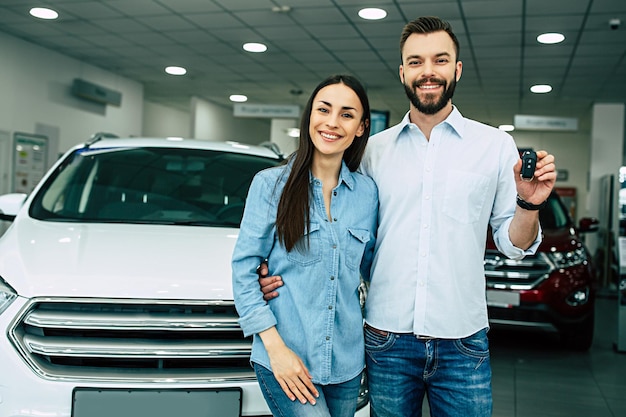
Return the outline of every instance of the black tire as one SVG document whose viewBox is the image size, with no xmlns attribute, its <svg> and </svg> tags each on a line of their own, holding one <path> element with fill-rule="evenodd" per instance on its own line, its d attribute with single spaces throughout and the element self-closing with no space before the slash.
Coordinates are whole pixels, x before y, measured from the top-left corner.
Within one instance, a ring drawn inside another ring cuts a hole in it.
<svg viewBox="0 0 626 417">
<path fill-rule="evenodd" d="M 594 327 L 594 312 L 592 311 L 583 321 L 573 326 L 569 326 L 561 330 L 560 340 L 563 347 L 570 350 L 581 351 L 586 351 L 590 349 L 593 343 Z"/>
</svg>

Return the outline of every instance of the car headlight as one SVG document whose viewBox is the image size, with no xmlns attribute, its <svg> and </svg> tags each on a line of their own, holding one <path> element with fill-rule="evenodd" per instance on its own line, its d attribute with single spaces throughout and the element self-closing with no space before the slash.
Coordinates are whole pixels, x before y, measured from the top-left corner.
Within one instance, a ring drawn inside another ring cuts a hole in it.
<svg viewBox="0 0 626 417">
<path fill-rule="evenodd" d="M 0 277 L 0 314 L 2 314 L 16 298 L 17 296 L 16 292 Z"/>
<path fill-rule="evenodd" d="M 582 264 L 587 261 L 587 254 L 584 248 L 578 248 L 572 251 L 562 252 L 553 252 L 549 253 L 550 258 L 557 268 L 561 269 L 570 267 Z"/>
</svg>

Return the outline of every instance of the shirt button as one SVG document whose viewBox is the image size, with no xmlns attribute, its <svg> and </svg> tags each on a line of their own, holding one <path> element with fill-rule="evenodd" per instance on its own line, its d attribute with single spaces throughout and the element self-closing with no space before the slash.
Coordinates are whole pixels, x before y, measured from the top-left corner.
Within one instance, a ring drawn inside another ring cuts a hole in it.
<svg viewBox="0 0 626 417">
<path fill-rule="evenodd" d="M 333 221 L 336 222 L 337 220 L 337 218 L 333 218 Z"/>
<path fill-rule="evenodd" d="M 428 195 L 424 197 L 426 198 L 424 199 L 429 200 L 430 198 L 430 196 Z"/>
<path fill-rule="evenodd" d="M 337 191 L 334 191 L 333 194 L 335 196 L 337 196 Z"/>
<path fill-rule="evenodd" d="M 330 336 L 326 336 L 326 339 L 327 341 L 330 340 Z"/>
<path fill-rule="evenodd" d="M 423 227 L 425 229 L 426 229 L 430 226 L 428 224 L 424 224 Z"/>
<path fill-rule="evenodd" d="M 425 285 L 423 281 L 420 281 L 419 284 L 420 287 L 424 287 L 424 285 Z"/>
<path fill-rule="evenodd" d="M 327 309 L 332 310 L 333 308 L 333 306 L 331 305 L 327 307 L 329 308 Z"/>
<path fill-rule="evenodd" d="M 336 277 L 332 276 L 331 275 L 330 280 L 334 280 L 335 278 Z"/>
<path fill-rule="evenodd" d="M 335 249 L 337 248 L 337 245 L 333 244 L 335 245 L 332 245 L 332 248 Z"/>
</svg>

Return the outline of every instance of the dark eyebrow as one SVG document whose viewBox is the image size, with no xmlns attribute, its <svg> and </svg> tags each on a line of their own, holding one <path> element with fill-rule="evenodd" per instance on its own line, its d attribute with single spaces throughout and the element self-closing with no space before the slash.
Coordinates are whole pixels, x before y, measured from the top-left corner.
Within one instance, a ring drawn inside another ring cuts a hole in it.
<svg viewBox="0 0 626 417">
<path fill-rule="evenodd" d="M 344 106 L 343 105 L 342 109 L 347 110 L 352 110 L 356 111 L 356 109 L 352 107 Z M 328 102 L 322 100 L 318 100 L 322 103 L 330 107 L 332 107 L 332 104 Z"/>
<path fill-rule="evenodd" d="M 440 57 L 444 56 L 451 57 L 451 54 L 447 52 L 440 52 L 435 55 L 436 57 Z M 423 57 L 419 55 L 410 55 L 406 57 L 407 60 L 414 59 L 418 59 Z"/>
</svg>

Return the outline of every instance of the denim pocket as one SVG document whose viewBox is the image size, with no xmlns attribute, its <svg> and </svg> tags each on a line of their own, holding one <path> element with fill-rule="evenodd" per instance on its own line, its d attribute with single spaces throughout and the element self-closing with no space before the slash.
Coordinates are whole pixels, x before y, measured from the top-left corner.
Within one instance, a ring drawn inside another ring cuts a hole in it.
<svg viewBox="0 0 626 417">
<path fill-rule="evenodd" d="M 360 265 L 367 242 L 369 242 L 370 238 L 369 230 L 365 229 L 352 228 L 348 228 L 348 240 L 346 246 L 346 255 L 345 262 L 347 267 L 353 270 L 358 269 Z"/>
<path fill-rule="evenodd" d="M 386 350 L 390 348 L 395 344 L 395 338 L 393 333 L 389 333 L 385 336 L 382 335 L 373 331 L 367 327 L 364 327 L 364 335 L 365 347 L 366 351 L 373 352 L 378 352 Z"/>
<path fill-rule="evenodd" d="M 287 257 L 290 261 L 303 266 L 313 265 L 321 260 L 320 224 L 311 222 L 309 232 L 301 239 L 304 241 L 298 243 L 287 255 Z"/>
<path fill-rule="evenodd" d="M 489 356 L 489 345 L 487 335 L 487 330 L 484 329 L 472 335 L 461 339 L 455 340 L 455 345 L 458 351 L 463 354 L 470 357 L 480 359 L 485 358 Z"/>
</svg>

